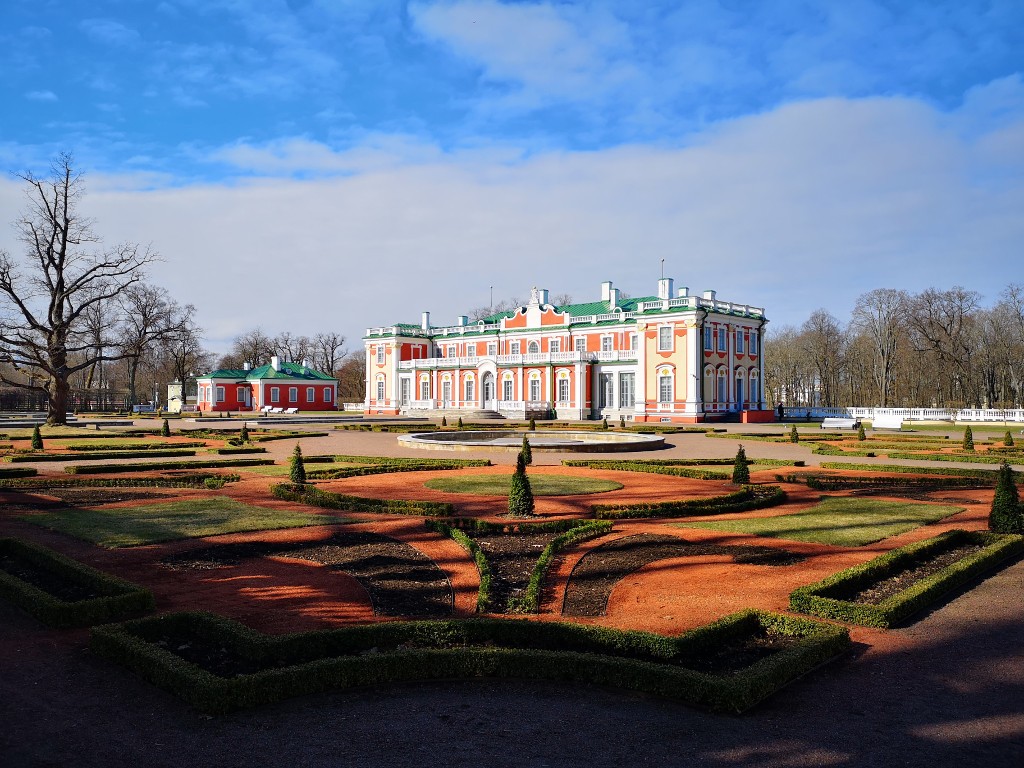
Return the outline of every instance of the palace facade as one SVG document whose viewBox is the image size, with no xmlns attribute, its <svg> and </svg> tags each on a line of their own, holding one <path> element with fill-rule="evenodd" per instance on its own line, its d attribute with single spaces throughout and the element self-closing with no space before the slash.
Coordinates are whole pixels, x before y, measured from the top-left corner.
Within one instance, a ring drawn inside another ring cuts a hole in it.
<svg viewBox="0 0 1024 768">
<path fill-rule="evenodd" d="M 547 290 L 533 289 L 529 304 L 470 323 L 465 315 L 449 326 L 431 325 L 429 313 L 423 313 L 420 325 L 402 324 L 368 329 L 364 339 L 366 354 L 366 412 L 372 414 L 451 415 L 482 411 L 514 418 L 551 417 L 579 420 L 604 418 L 640 422 L 700 422 L 733 416 L 748 421 L 770 420 L 772 411 L 765 411 L 762 349 L 766 320 L 763 309 L 718 299 L 714 290 L 691 296 L 687 288 L 673 289 L 672 278 L 659 280 L 657 295 L 624 299 L 610 281 L 602 283 L 599 301 L 561 306 L 550 304 Z"/>
</svg>

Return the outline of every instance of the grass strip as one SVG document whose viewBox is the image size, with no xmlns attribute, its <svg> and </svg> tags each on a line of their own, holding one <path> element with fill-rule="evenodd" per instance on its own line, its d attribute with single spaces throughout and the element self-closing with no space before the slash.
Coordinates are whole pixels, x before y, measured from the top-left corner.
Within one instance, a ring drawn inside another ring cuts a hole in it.
<svg viewBox="0 0 1024 768">
<path fill-rule="evenodd" d="M 835 469 L 856 471 L 881 472 L 947 476 L 992 479 L 993 483 L 998 470 L 987 470 L 944 467 L 936 467 L 880 464 L 833 462 L 822 462 L 819 466 L 823 469 Z"/>
<path fill-rule="evenodd" d="M 962 507 L 957 506 L 898 501 L 884 501 L 854 497 L 825 497 L 813 508 L 792 514 L 762 518 L 739 519 L 685 524 L 681 527 L 728 531 L 766 537 L 810 542 L 828 545 L 848 547 L 863 546 L 913 529 L 963 511 Z"/>
<path fill-rule="evenodd" d="M 341 521 L 334 517 L 287 511 L 249 505 L 226 497 L 199 497 L 184 500 L 136 506 L 101 509 L 91 508 L 64 509 L 23 515 L 20 519 L 112 549 L 230 533 L 334 524 Z"/>
<path fill-rule="evenodd" d="M 89 646 L 94 653 L 119 663 L 203 711 L 216 714 L 316 692 L 405 681 L 486 677 L 567 680 L 644 692 L 716 711 L 741 713 L 780 688 L 846 650 L 850 644 L 846 629 L 807 619 L 746 610 L 676 637 L 559 622 L 490 619 L 390 622 L 282 636 L 266 636 L 222 617 L 200 613 L 176 613 L 93 628 Z M 760 636 L 787 639 L 785 648 L 723 675 L 699 670 L 702 663 L 720 653 L 723 644 Z M 171 637 L 170 647 L 200 643 L 229 651 L 247 670 L 231 677 L 217 675 L 157 644 Z"/>
<path fill-rule="evenodd" d="M 0 539 L 0 594 L 49 626 L 60 628 L 88 626 L 121 619 L 133 614 L 152 610 L 156 607 L 152 593 L 142 587 L 92 568 L 40 545 L 11 538 Z M 61 599 L 40 586 L 15 575 L 19 571 L 37 574 L 35 581 L 72 584 L 96 596 L 70 601 Z"/>
<path fill-rule="evenodd" d="M 936 602 L 943 594 L 967 584 L 1012 558 L 1024 552 L 1024 536 L 952 530 L 933 538 L 918 542 L 893 550 L 867 562 L 839 572 L 819 582 L 798 588 L 790 594 L 790 610 L 857 624 L 886 628 L 896 625 Z M 963 558 L 949 566 L 918 581 L 908 588 L 877 604 L 856 603 L 843 599 L 844 595 L 853 594 L 892 575 L 963 544 L 977 544 L 985 547 L 981 551 Z"/>
</svg>

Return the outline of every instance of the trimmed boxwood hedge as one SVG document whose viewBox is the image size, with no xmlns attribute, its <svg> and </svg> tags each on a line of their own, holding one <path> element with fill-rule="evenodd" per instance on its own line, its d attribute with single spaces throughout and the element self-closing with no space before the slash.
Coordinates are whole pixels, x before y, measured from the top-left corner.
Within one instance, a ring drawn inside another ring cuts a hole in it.
<svg viewBox="0 0 1024 768">
<path fill-rule="evenodd" d="M 127 458 L 176 457 L 195 456 L 197 451 L 190 449 L 172 450 L 116 451 L 100 451 L 35 454 L 19 454 L 8 457 L 7 462 L 35 462 L 79 460 L 86 461 Z"/>
<path fill-rule="evenodd" d="M 207 450 L 210 453 L 221 455 L 252 454 L 266 453 L 267 449 L 263 447 L 222 447 L 220 448 L 211 448 Z"/>
<path fill-rule="evenodd" d="M 0 539 L 0 558 L 8 557 L 16 561 L 21 561 L 34 568 L 48 571 L 65 580 L 79 583 L 100 594 L 99 597 L 70 602 L 62 600 L 8 572 L 0 565 L 0 594 L 49 626 L 61 628 L 88 626 L 111 621 L 155 609 L 153 594 L 142 587 L 92 568 L 40 545 L 11 538 Z"/>
<path fill-rule="evenodd" d="M 230 467 L 257 466 L 274 465 L 274 459 L 229 459 L 227 460 L 209 460 L 170 462 L 129 463 L 121 464 L 83 465 L 72 465 L 64 468 L 65 472 L 71 474 L 93 474 L 166 470 Z"/>
<path fill-rule="evenodd" d="M 988 470 L 946 467 L 914 466 L 902 465 L 880 464 L 833 462 L 822 462 L 819 468 L 828 469 L 915 474 L 990 479 L 994 485 L 997 470 Z"/>
<path fill-rule="evenodd" d="M 593 505 L 592 509 L 596 517 L 602 519 L 686 517 L 692 516 L 721 514 L 765 508 L 777 505 L 786 500 L 786 493 L 777 485 L 749 485 L 736 492 L 709 498 L 626 505 Z"/>
<path fill-rule="evenodd" d="M 927 607 L 944 594 L 970 582 L 1009 558 L 1024 552 L 1024 536 L 952 530 L 933 538 L 914 543 L 891 551 L 865 563 L 844 570 L 816 583 L 797 588 L 790 594 L 790 610 L 851 623 L 885 628 L 896 624 Z M 981 544 L 985 550 L 968 556 L 917 582 L 907 589 L 877 604 L 861 604 L 842 599 L 842 595 L 853 594 L 908 567 L 913 567 L 935 555 L 964 544 Z"/>
<path fill-rule="evenodd" d="M 290 483 L 273 484 L 270 489 L 274 496 L 282 500 L 302 503 L 325 508 L 362 512 L 431 516 L 445 516 L 454 514 L 454 508 L 452 504 L 444 502 L 368 498 L 322 491 L 311 485 L 298 485 Z"/>
<path fill-rule="evenodd" d="M 852 488 L 895 487 L 918 490 L 969 489 L 991 487 L 992 483 L 989 479 L 939 476 L 931 477 L 850 477 L 839 475 L 820 475 L 809 474 L 800 476 L 792 476 L 792 481 L 797 482 L 802 480 L 812 489 L 828 491 L 840 490 Z"/>
<path fill-rule="evenodd" d="M 708 458 L 710 459 L 690 459 L 668 460 L 650 459 L 628 460 L 562 460 L 563 466 L 585 467 L 596 469 L 650 473 L 684 477 L 695 479 L 717 480 L 728 479 L 731 475 L 731 469 L 727 471 L 710 470 L 691 468 L 695 465 L 722 466 L 733 466 L 735 459 Z M 803 466 L 803 461 L 760 459 L 748 460 L 748 464 L 779 466 Z"/>
<path fill-rule="evenodd" d="M 891 459 L 908 459 L 970 463 L 997 465 L 1004 460 L 1008 460 L 1012 463 L 1024 463 L 1024 456 L 1018 455 L 1010 455 L 992 452 L 984 453 L 940 453 L 920 454 L 900 452 L 890 452 L 887 456 Z"/>
<path fill-rule="evenodd" d="M 448 520 L 426 520 L 425 525 L 429 529 L 450 537 L 458 543 L 473 557 L 480 575 L 480 586 L 477 603 L 477 611 L 483 613 L 490 609 L 490 586 L 492 578 L 492 571 L 484 553 L 479 546 L 465 531 L 470 531 L 479 535 L 498 534 L 556 532 L 561 532 L 542 552 L 535 565 L 525 594 L 507 606 L 509 612 L 537 612 L 539 608 L 541 585 L 555 555 L 559 551 L 575 543 L 606 534 L 612 530 L 612 522 L 606 521 L 559 520 L 538 523 L 513 522 L 498 523 L 469 518 L 453 518 Z"/>
<path fill-rule="evenodd" d="M 225 482 L 237 482 L 241 477 L 237 474 L 197 473 L 161 478 L 72 478 L 65 477 L 21 478 L 5 480 L 0 479 L 0 488 L 11 488 L 21 490 L 43 490 L 52 488 L 119 487 L 139 488 L 144 487 L 179 488 L 193 488 L 202 487 L 207 479 L 219 479 Z"/>
<path fill-rule="evenodd" d="M 409 681 L 486 677 L 567 680 L 639 691 L 718 711 L 740 713 L 850 647 L 848 632 L 843 628 L 811 620 L 747 610 L 675 637 L 558 622 L 484 619 L 390 622 L 282 636 L 267 636 L 225 618 L 205 613 L 176 613 L 93 628 L 90 650 L 125 666 L 205 712 L 216 714 L 326 690 Z M 765 632 L 795 638 L 791 646 L 730 674 L 710 674 L 691 668 L 719 651 L 722 643 Z M 195 638 L 227 649 L 259 670 L 226 678 L 208 672 L 156 644 L 164 637 Z"/>
<path fill-rule="evenodd" d="M 108 451 L 142 451 L 199 448 L 205 447 L 206 443 L 202 441 L 190 441 L 186 442 L 126 442 L 122 445 L 106 445 L 72 444 L 64 446 L 65 450 L 72 452 L 79 451 L 83 452 Z"/>
<path fill-rule="evenodd" d="M 0 467 L 0 478 L 19 478 L 32 477 L 38 474 L 38 470 L 30 467 Z"/>
<path fill-rule="evenodd" d="M 341 479 L 351 477 L 417 471 L 452 470 L 473 467 L 491 466 L 490 460 L 476 460 L 401 458 L 366 456 L 352 456 L 340 455 L 332 457 L 334 462 L 364 464 L 364 466 L 327 468 L 307 471 L 307 479 L 312 480 Z"/>
</svg>

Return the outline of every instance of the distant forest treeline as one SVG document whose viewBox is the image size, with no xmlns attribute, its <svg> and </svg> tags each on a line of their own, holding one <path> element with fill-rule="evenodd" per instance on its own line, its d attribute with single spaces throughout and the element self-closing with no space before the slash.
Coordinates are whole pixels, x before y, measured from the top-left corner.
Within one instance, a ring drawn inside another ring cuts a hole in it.
<svg viewBox="0 0 1024 768">
<path fill-rule="evenodd" d="M 1024 393 L 1024 286 L 1010 283 L 990 308 L 983 305 L 981 295 L 956 285 L 948 290 L 928 289 L 918 294 L 887 288 L 873 290 L 860 296 L 849 319 L 844 323 L 824 309 L 815 310 L 799 328 L 788 326 L 769 331 L 764 350 L 766 395 L 772 404 L 795 405 L 911 407 L 992 408 L 1021 407 Z"/>
</svg>

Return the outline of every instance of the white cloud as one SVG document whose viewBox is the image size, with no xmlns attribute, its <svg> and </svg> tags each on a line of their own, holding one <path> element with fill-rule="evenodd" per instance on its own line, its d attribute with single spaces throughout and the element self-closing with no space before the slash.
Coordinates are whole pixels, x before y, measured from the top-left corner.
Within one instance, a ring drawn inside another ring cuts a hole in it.
<svg viewBox="0 0 1024 768">
<path fill-rule="evenodd" d="M 41 90 L 39 91 L 31 91 L 25 94 L 25 98 L 33 101 L 46 102 L 53 102 L 58 101 L 58 97 L 53 91 L 47 90 Z"/>
<path fill-rule="evenodd" d="M 533 97 L 555 96 L 564 99 L 589 101 L 612 89 L 620 88 L 637 75 L 625 59 L 632 49 L 628 28 L 604 10 L 563 5 L 527 4 L 506 5 L 492 0 L 465 0 L 436 4 L 414 3 L 408 11 L 417 29 L 428 38 L 447 44 L 456 54 L 480 63 L 488 80 L 518 83 Z"/>
<path fill-rule="evenodd" d="M 1024 120 L 1006 118 L 994 133 L 965 132 L 961 126 L 981 124 L 987 100 L 971 99 L 954 114 L 945 114 L 912 99 L 815 100 L 716 125 L 684 147 L 628 146 L 593 152 L 555 151 L 524 156 L 513 147 L 490 146 L 448 153 L 405 137 L 374 136 L 342 153 L 307 139 L 293 138 L 265 145 L 238 143 L 214 153 L 216 160 L 267 176 L 229 183 L 171 187 L 159 180 L 91 178 L 88 210 L 108 238 L 151 242 L 167 259 L 154 276 L 181 300 L 195 304 L 215 346 L 248 327 L 307 332 L 334 327 L 355 340 L 366 326 L 414 320 L 426 309 L 441 323 L 486 302 L 490 284 L 497 298 L 526 292 L 532 285 L 573 293 L 579 301 L 597 297 L 598 284 L 607 278 L 634 295 L 653 293 L 662 257 L 668 274 L 695 291 L 714 288 L 721 298 L 763 306 L 776 325 L 801 322 L 820 305 L 845 318 L 857 295 L 882 285 L 914 290 L 960 283 L 992 298 L 1009 282 L 1024 239 L 1024 152 Z M 19 210 L 18 186 L 7 180 L 0 183 L 0 209 Z"/>
<path fill-rule="evenodd" d="M 80 28 L 95 42 L 106 45 L 121 46 L 132 46 L 140 39 L 139 32 L 117 21 L 110 19 L 91 18 L 82 20 L 79 24 Z"/>
</svg>

